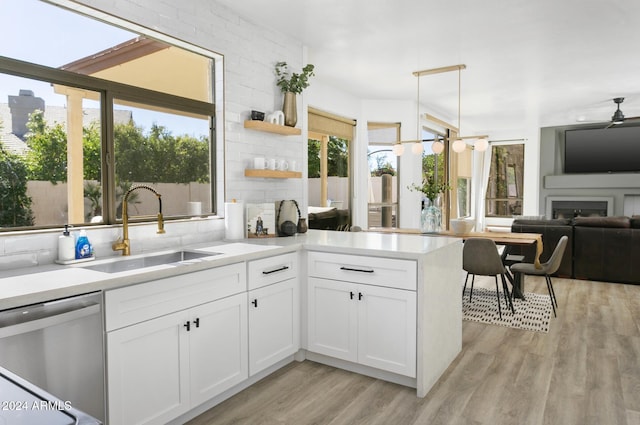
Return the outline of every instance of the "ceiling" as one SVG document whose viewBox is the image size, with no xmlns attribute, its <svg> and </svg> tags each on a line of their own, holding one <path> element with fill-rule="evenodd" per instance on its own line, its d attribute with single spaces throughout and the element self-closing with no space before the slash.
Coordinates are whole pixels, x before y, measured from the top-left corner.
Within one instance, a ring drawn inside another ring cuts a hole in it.
<svg viewBox="0 0 640 425">
<path fill-rule="evenodd" d="M 484 134 L 517 137 L 528 130 L 549 126 L 608 121 L 615 110 L 613 97 L 626 97 L 621 109 L 627 117 L 640 115 L 640 56 L 635 50 L 640 43 L 640 3 L 636 0 L 423 0 L 271 0 L 217 0 L 251 22 L 281 31 L 301 40 L 308 49 L 308 60 L 316 66 L 316 79 L 364 99 L 416 100 L 418 79 L 412 75 L 413 71 L 465 63 L 466 69 L 461 72 L 461 135 Z M 436 116 L 457 125 L 458 97 L 458 72 L 420 77 L 420 99 L 425 108 Z"/>
</svg>

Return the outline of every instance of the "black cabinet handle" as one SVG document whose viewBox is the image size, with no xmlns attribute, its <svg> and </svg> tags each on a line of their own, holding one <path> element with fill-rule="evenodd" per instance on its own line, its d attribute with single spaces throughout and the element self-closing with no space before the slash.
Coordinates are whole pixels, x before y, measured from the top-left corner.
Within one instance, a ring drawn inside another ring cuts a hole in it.
<svg viewBox="0 0 640 425">
<path fill-rule="evenodd" d="M 348 271 L 352 271 L 366 273 L 374 273 L 374 270 L 372 269 L 360 269 L 343 266 L 339 268 L 341 269 L 340 270 Z"/>
<path fill-rule="evenodd" d="M 289 266 L 284 266 L 271 270 L 261 272 L 265 275 L 268 275 L 274 273 L 286 270 L 290 269 L 289 268 Z"/>
<path fill-rule="evenodd" d="M 353 301 L 354 297 L 354 292 L 350 291 L 350 299 L 352 299 Z"/>
<path fill-rule="evenodd" d="M 256 309 L 258 306 L 258 301 L 259 300 L 255 299 L 251 302 L 253 304 Z"/>
<path fill-rule="evenodd" d="M 201 319 L 197 318 L 193 321 L 197 329 L 198 327 L 199 329 L 199 324 L 200 320 Z"/>
<path fill-rule="evenodd" d="M 358 294 L 358 300 L 362 300 L 363 296 L 363 295 L 360 291 Z"/>
<path fill-rule="evenodd" d="M 183 326 L 185 327 L 187 331 L 190 331 L 191 322 L 189 321 L 187 321 Z"/>
</svg>

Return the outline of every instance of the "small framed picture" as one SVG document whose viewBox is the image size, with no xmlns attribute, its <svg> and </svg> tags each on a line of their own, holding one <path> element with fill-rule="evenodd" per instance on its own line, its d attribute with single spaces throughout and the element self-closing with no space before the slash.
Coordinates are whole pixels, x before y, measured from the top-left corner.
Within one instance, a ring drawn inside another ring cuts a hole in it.
<svg viewBox="0 0 640 425">
<path fill-rule="evenodd" d="M 247 228 L 247 238 L 256 238 L 275 237 L 277 234 L 275 227 L 275 205 L 272 203 L 247 203 L 246 206 Z"/>
</svg>

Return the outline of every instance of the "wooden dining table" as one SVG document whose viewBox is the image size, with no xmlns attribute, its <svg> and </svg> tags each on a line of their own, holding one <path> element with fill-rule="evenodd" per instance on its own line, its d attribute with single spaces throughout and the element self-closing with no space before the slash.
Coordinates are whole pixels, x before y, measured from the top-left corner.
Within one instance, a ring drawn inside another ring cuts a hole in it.
<svg viewBox="0 0 640 425">
<path fill-rule="evenodd" d="M 541 269 L 540 257 L 543 251 L 543 246 L 542 235 L 537 233 L 498 232 L 492 232 L 488 231 L 482 232 L 455 233 L 452 231 L 443 231 L 431 233 L 424 233 L 417 229 L 389 228 L 373 228 L 366 231 L 372 232 L 393 233 L 412 234 L 428 236 L 438 236 L 455 237 L 463 239 L 463 240 L 474 237 L 491 239 L 498 245 L 502 245 L 506 247 L 513 246 L 527 246 L 535 244 L 536 250 L 534 261 L 534 266 Z M 521 274 L 514 275 L 509 275 L 513 288 L 513 296 L 517 298 L 524 299 L 523 282 Z"/>
</svg>

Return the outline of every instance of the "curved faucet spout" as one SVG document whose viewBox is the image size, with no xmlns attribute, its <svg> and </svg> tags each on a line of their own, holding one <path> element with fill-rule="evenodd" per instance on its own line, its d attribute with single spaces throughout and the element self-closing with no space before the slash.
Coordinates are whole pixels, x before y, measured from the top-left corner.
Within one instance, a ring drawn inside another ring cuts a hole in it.
<svg viewBox="0 0 640 425">
<path fill-rule="evenodd" d="M 121 251 L 124 256 L 130 255 L 130 242 L 128 234 L 128 198 L 132 192 L 138 189 L 145 189 L 150 191 L 155 194 L 158 199 L 159 207 L 157 216 L 158 224 L 158 228 L 157 233 L 160 234 L 165 233 L 162 211 L 162 205 L 161 194 L 159 193 L 153 188 L 147 185 L 136 185 L 127 190 L 123 196 L 122 207 L 123 237 L 112 244 L 112 249 L 115 251 Z"/>
</svg>

